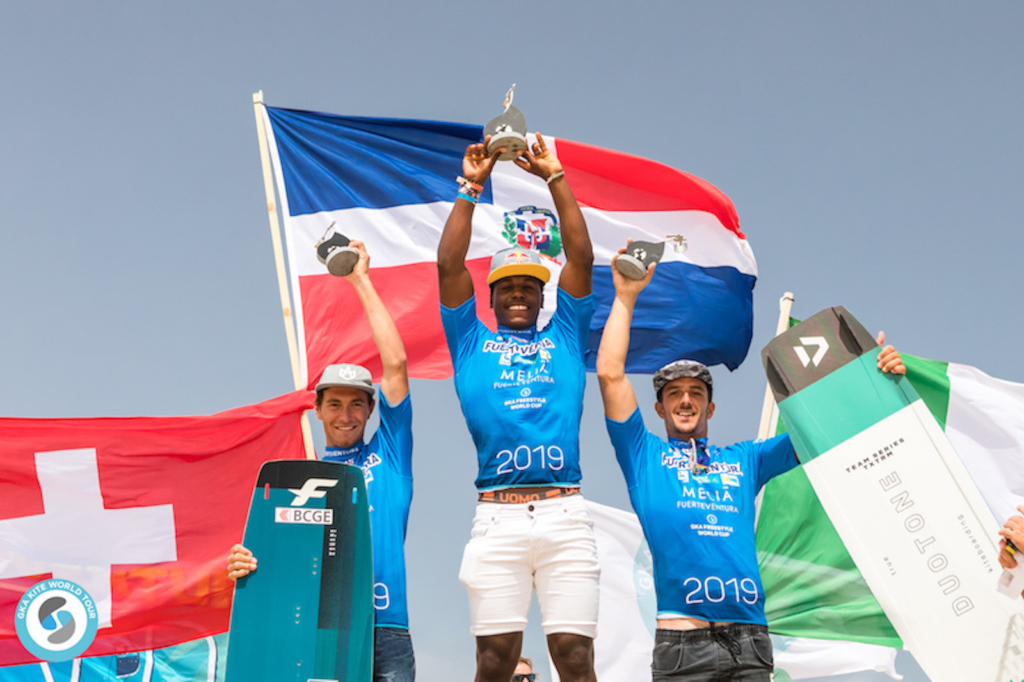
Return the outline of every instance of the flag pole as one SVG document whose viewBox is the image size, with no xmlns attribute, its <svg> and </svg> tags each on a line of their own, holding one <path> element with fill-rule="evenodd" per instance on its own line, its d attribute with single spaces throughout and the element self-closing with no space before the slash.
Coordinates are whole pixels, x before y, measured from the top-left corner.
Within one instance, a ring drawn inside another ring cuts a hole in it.
<svg viewBox="0 0 1024 682">
<path fill-rule="evenodd" d="M 267 135 L 265 127 L 265 109 L 262 90 L 253 94 L 253 99 L 265 193 L 269 219 L 283 315 L 295 390 L 300 390 L 306 388 L 300 369 L 296 330 L 290 302 L 291 298 L 285 267 L 281 237 L 280 219 L 277 211 Z M 307 413 L 302 414 L 301 425 L 307 458 L 315 459 L 311 430 Z"/>
<path fill-rule="evenodd" d="M 771 391 L 770 386 L 766 385 L 766 389 L 757 438 L 764 439 L 772 437 L 779 417 L 778 409 Z M 794 297 L 793 292 L 785 292 L 779 302 L 780 312 L 775 336 L 782 334 L 789 328 L 790 315 Z"/>
</svg>

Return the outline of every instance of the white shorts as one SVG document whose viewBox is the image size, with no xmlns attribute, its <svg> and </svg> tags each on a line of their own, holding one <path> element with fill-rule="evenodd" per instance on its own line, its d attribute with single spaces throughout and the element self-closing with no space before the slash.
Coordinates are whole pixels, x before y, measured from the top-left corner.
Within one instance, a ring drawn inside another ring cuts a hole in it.
<svg viewBox="0 0 1024 682">
<path fill-rule="evenodd" d="M 582 496 L 578 495 L 518 504 L 478 502 L 471 538 L 465 549 L 460 571 L 460 580 L 470 594 L 471 632 L 475 637 L 525 631 L 532 590 L 536 588 L 545 634 L 568 633 L 595 638 L 597 627 L 600 571 L 593 525 Z"/>
</svg>

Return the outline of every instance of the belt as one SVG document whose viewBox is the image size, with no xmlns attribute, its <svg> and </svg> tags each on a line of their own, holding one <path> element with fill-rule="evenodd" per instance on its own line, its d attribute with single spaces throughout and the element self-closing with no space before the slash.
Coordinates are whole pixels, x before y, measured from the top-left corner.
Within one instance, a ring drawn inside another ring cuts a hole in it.
<svg viewBox="0 0 1024 682">
<path fill-rule="evenodd" d="M 565 497 L 580 494 L 580 489 L 576 487 L 532 487 L 528 488 L 513 488 L 480 492 L 478 496 L 478 501 L 506 504 L 512 504 L 532 502 Z"/>
</svg>

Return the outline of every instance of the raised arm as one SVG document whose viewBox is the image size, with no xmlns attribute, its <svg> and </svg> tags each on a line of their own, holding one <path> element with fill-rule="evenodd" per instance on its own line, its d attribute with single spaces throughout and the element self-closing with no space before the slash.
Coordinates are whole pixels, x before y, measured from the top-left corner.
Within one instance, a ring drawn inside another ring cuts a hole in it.
<svg viewBox="0 0 1024 682">
<path fill-rule="evenodd" d="M 461 190 L 442 232 L 437 255 L 440 301 L 445 307 L 456 308 L 473 296 L 473 283 L 465 262 L 472 236 L 472 218 L 475 206 L 475 197 L 464 198 Z M 486 181 L 504 147 L 496 150 L 489 157 L 485 148 L 489 136 L 484 143 L 469 145 L 463 159 L 463 175 L 465 180 L 481 188 Z"/>
<path fill-rule="evenodd" d="M 561 163 L 552 152 L 548 150 L 541 134 L 536 133 L 537 142 L 514 161 L 520 167 L 544 179 L 548 182 L 558 216 L 566 261 L 560 276 L 559 287 L 576 298 L 580 298 L 591 293 L 592 283 L 593 250 L 584 217 L 564 175 Z"/>
<path fill-rule="evenodd" d="M 359 252 L 359 259 L 352 272 L 345 277 L 353 286 L 367 316 L 373 338 L 381 358 L 383 370 L 380 386 L 382 392 L 390 405 L 396 405 L 404 399 L 409 391 L 406 352 L 397 328 L 391 316 L 373 285 L 368 274 L 370 258 L 362 241 L 351 241 L 350 246 Z"/>
<path fill-rule="evenodd" d="M 625 421 L 638 408 L 635 393 L 625 373 L 625 367 L 630 337 L 630 327 L 636 300 L 640 292 L 651 280 L 656 266 L 651 264 L 644 279 L 638 281 L 625 279 L 615 267 L 615 260 L 627 249 L 623 248 L 613 259 L 611 268 L 616 294 L 602 336 L 596 362 L 596 368 L 606 416 L 615 421 Z"/>
</svg>

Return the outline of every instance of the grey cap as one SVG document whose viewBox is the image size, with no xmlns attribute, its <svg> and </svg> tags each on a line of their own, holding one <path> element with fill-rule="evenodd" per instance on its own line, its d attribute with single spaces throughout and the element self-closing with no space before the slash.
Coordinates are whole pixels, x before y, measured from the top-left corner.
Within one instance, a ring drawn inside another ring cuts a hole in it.
<svg viewBox="0 0 1024 682">
<path fill-rule="evenodd" d="M 326 367 L 315 389 L 318 392 L 329 387 L 351 387 L 365 391 L 372 397 L 376 394 L 373 386 L 371 373 L 364 367 L 353 364 L 334 364 Z"/>
<path fill-rule="evenodd" d="M 654 390 L 657 394 L 671 381 L 682 378 L 695 378 L 705 383 L 709 390 L 709 398 L 714 385 L 711 374 L 707 366 L 697 361 L 683 359 L 665 365 L 654 374 L 653 379 Z"/>
</svg>

